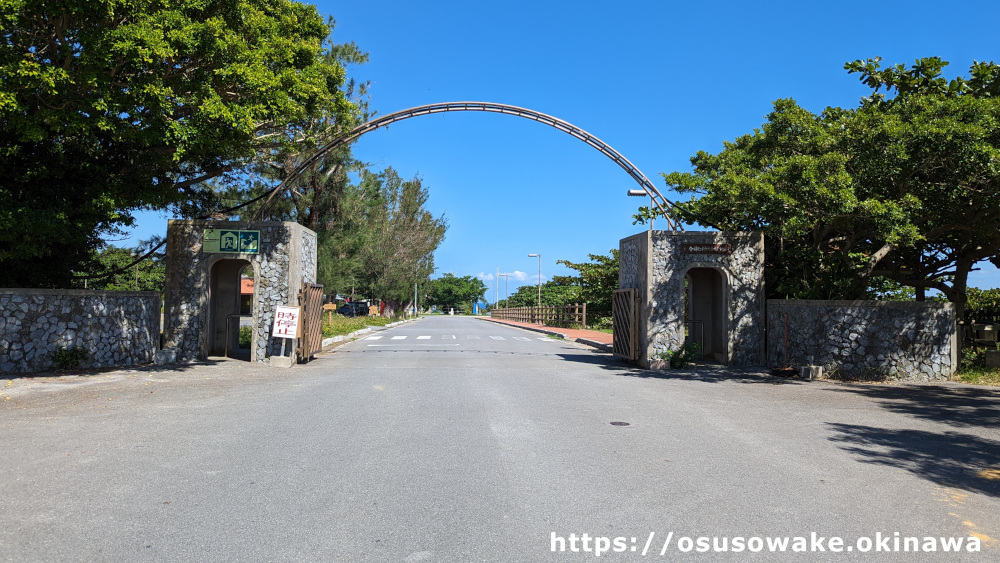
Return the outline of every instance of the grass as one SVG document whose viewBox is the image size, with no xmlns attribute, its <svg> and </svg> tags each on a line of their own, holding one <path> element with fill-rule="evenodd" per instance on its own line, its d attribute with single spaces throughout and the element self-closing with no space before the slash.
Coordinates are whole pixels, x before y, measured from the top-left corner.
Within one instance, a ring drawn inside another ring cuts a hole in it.
<svg viewBox="0 0 1000 563">
<path fill-rule="evenodd" d="M 396 318 L 374 317 L 347 317 L 334 314 L 332 324 L 328 315 L 323 316 L 322 331 L 324 338 L 327 338 L 339 335 L 345 335 L 365 328 L 368 326 L 385 326 L 400 319 Z"/>
<path fill-rule="evenodd" d="M 991 368 L 977 367 L 974 366 L 961 369 L 956 375 L 956 379 L 964 383 L 989 386 L 1000 386 L 1000 370 Z"/>
</svg>

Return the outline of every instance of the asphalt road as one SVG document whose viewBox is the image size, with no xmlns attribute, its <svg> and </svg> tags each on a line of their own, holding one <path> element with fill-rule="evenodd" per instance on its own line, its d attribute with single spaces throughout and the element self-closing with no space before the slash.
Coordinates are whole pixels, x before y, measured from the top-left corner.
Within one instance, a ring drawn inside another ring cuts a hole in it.
<svg viewBox="0 0 1000 563">
<path fill-rule="evenodd" d="M 804 561 L 1000 561 L 1000 421 L 1000 392 L 960 385 L 918 386 L 859 385 L 793 381 L 712 367 L 664 374 L 632 369 L 603 353 L 534 333 L 468 318 L 432 317 L 376 333 L 343 346 L 306 365 L 280 370 L 231 361 L 166 369 L 145 369 L 86 376 L 1 380 L 0 437 L 0 559 L 18 561 L 578 561 L 596 559 L 595 548 L 606 548 L 598 560 Z M 967 553 L 934 553 L 892 551 L 898 537 L 978 538 L 982 552 Z M 764 541 L 785 536 L 806 538 L 807 553 L 772 553 Z M 699 537 L 727 541 L 728 552 L 697 553 Z"/>
</svg>

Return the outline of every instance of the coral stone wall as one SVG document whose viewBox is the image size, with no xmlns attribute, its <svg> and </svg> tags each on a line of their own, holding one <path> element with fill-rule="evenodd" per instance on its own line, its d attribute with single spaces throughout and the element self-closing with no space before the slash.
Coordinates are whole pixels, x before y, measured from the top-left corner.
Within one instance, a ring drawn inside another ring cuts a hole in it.
<svg viewBox="0 0 1000 563">
<path fill-rule="evenodd" d="M 134 292 L 28 289 L 0 289 L 0 373 L 22 373 L 48 370 L 54 366 L 52 356 L 57 350 L 79 348 L 87 352 L 89 357 L 79 364 L 85 368 L 119 367 L 151 363 L 159 346 L 161 299 L 157 292 Z"/>
<path fill-rule="evenodd" d="M 166 309 L 164 333 L 164 348 L 176 348 L 178 361 L 190 361 L 207 357 L 207 333 L 209 321 L 208 291 L 212 266 L 220 260 L 245 260 L 253 267 L 255 278 L 255 293 L 252 305 L 254 332 L 251 345 L 251 360 L 265 363 L 266 358 L 280 353 L 282 339 L 271 338 L 273 314 L 277 305 L 297 305 L 297 297 L 303 283 L 316 283 L 317 239 L 313 231 L 292 222 L 243 222 L 170 220 L 168 224 Z M 228 229 L 259 230 L 261 237 L 258 254 L 237 254 L 207 253 L 202 251 L 205 229 Z"/>
<path fill-rule="evenodd" d="M 949 378 L 958 368 L 958 346 L 955 311 L 953 303 L 928 302 L 848 301 L 767 300 L 768 347 L 768 364 L 777 366 L 783 363 L 821 365 L 827 374 L 866 379 L 898 379 L 923 381 Z"/>
<path fill-rule="evenodd" d="M 639 316 L 640 365 L 648 365 L 648 360 L 669 350 L 677 350 L 684 344 L 685 296 L 684 276 L 693 268 L 709 268 L 717 270 L 723 278 L 725 315 L 724 324 L 726 343 L 725 363 L 738 366 L 759 365 L 763 363 L 764 328 L 763 323 L 763 235 L 759 233 L 651 231 L 620 240 L 620 261 L 619 288 L 638 288 L 642 301 Z M 699 248 L 712 248 L 728 244 L 728 252 L 699 251 Z"/>
</svg>

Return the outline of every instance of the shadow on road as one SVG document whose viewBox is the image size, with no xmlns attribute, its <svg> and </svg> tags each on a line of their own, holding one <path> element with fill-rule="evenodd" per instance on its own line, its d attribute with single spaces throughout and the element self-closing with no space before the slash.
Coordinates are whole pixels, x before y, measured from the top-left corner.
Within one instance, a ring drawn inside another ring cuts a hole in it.
<svg viewBox="0 0 1000 563">
<path fill-rule="evenodd" d="M 564 360 L 595 365 L 621 376 L 629 377 L 697 381 L 707 383 L 736 382 L 743 383 L 759 383 L 775 385 L 790 384 L 801 384 L 802 380 L 772 376 L 760 368 L 736 368 L 710 364 L 696 364 L 682 370 L 678 369 L 661 371 L 642 369 L 627 363 L 610 354 L 588 353 L 590 354 L 556 354 Z"/>
<path fill-rule="evenodd" d="M 948 431 L 940 433 L 915 430 L 889 429 L 839 423 L 826 423 L 836 434 L 828 439 L 840 444 L 840 448 L 858 457 L 861 462 L 887 466 L 905 470 L 939 485 L 1000 497 L 1000 442 L 966 434 Z"/>
<path fill-rule="evenodd" d="M 922 386 L 907 385 L 901 386 L 879 386 L 858 385 L 838 388 L 831 391 L 839 393 L 852 393 L 872 399 L 881 407 L 887 410 L 921 419 L 944 423 L 956 427 L 967 427 L 1000 428 L 1000 390 L 972 387 Z M 1000 449 L 995 455 L 1000 460 Z"/>
</svg>

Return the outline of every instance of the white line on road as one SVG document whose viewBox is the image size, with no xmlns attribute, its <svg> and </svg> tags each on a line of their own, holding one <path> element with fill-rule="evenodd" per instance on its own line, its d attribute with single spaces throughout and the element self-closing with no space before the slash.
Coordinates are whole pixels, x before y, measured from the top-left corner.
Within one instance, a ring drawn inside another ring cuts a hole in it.
<svg viewBox="0 0 1000 563">
<path fill-rule="evenodd" d="M 505 340 L 505 338 L 501 336 L 490 336 L 491 339 L 498 340 Z"/>
<path fill-rule="evenodd" d="M 456 339 L 456 336 L 454 335 L 443 335 L 442 338 L 445 339 Z"/>
<path fill-rule="evenodd" d="M 377 340 L 383 338 L 383 335 L 378 335 L 374 336 L 371 336 L 365 339 L 368 340 Z"/>
<path fill-rule="evenodd" d="M 394 336 L 390 339 L 393 340 L 402 340 L 407 338 L 407 335 L 400 335 L 398 336 Z"/>
<path fill-rule="evenodd" d="M 521 341 L 530 341 L 530 338 L 526 337 L 512 337 L 516 340 Z"/>
<path fill-rule="evenodd" d="M 420 335 L 422 336 L 417 336 L 417 339 L 420 340 L 426 340 L 431 338 L 431 336 L 427 335 Z"/>
</svg>

